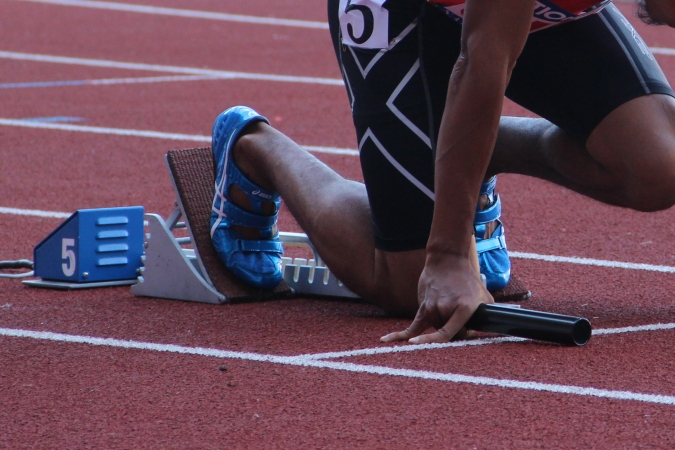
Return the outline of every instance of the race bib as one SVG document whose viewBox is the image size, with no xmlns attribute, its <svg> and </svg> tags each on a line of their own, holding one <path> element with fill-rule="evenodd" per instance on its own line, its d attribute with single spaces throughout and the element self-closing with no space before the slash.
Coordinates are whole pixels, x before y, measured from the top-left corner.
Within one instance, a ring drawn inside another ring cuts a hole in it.
<svg viewBox="0 0 675 450">
<path fill-rule="evenodd" d="M 343 43 L 350 46 L 369 49 L 381 49 L 386 48 L 389 44 L 388 28 L 389 20 L 389 11 L 382 6 L 386 0 L 340 0 L 339 15 L 339 19 Z"/>
</svg>

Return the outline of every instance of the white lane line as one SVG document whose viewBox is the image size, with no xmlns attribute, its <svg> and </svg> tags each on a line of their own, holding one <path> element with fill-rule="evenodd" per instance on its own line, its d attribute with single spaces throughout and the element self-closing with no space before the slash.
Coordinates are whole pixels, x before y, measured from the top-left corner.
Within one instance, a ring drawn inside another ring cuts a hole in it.
<svg viewBox="0 0 675 450">
<path fill-rule="evenodd" d="M 509 255 L 515 258 L 539 260 L 551 262 L 573 263 L 574 264 L 616 268 L 620 268 L 661 272 L 670 273 L 675 273 L 675 267 L 657 265 L 632 263 L 594 259 L 590 258 L 568 257 L 548 255 L 541 255 L 532 253 L 514 252 L 509 252 Z"/>
<path fill-rule="evenodd" d="M 650 47 L 650 51 L 655 54 L 658 54 L 670 56 L 674 56 L 675 54 L 675 49 L 669 48 Z"/>
<path fill-rule="evenodd" d="M 41 122 L 37 122 L 21 119 L 12 119 L 0 118 L 0 125 L 68 131 L 115 135 L 134 137 L 142 137 L 160 139 L 197 142 L 211 143 L 211 136 L 161 132 L 148 130 L 121 129 L 115 128 L 99 127 L 58 123 Z M 358 151 L 351 149 L 306 145 L 300 145 L 304 148 L 311 152 L 340 155 L 358 156 Z"/>
<path fill-rule="evenodd" d="M 628 400 L 669 405 L 675 405 L 675 396 L 600 389 L 577 386 L 514 380 L 446 373 L 406 369 L 397 369 L 388 367 L 312 360 L 310 364 L 304 364 L 311 367 L 323 368 L 360 373 L 374 374 L 388 376 L 396 376 L 419 379 L 441 381 L 467 384 L 544 392 L 621 400 Z"/>
<path fill-rule="evenodd" d="M 49 87 L 64 87 L 107 85 L 126 84 L 156 83 L 167 82 L 190 81 L 213 80 L 219 80 L 220 77 L 196 75 L 177 75 L 175 76 L 143 77 L 129 78 L 118 78 L 98 79 L 76 80 L 50 81 L 34 82 L 4 83 L 0 84 L 0 89 L 38 88 Z"/>
<path fill-rule="evenodd" d="M 0 207 L 0 214 L 9 214 L 14 215 L 29 216 L 51 218 L 68 218 L 72 213 L 55 212 L 47 211 L 14 208 Z"/>
<path fill-rule="evenodd" d="M 515 337 L 499 337 L 497 338 L 489 338 L 433 344 L 405 344 L 393 347 L 381 347 L 353 350 L 299 355 L 300 357 L 315 360 L 343 358 L 362 356 L 369 356 L 387 354 L 412 352 L 424 350 L 429 350 L 449 348 L 454 348 L 469 347 L 510 342 L 519 342 L 526 341 L 527 339 Z"/>
<path fill-rule="evenodd" d="M 61 5 L 130 12 L 158 15 L 172 16 L 213 20 L 268 25 L 293 27 L 328 30 L 328 24 L 324 22 L 290 19 L 285 19 L 232 14 L 204 11 L 200 11 L 122 3 L 101 1 L 73 0 L 19 0 L 22 1 L 30 1 L 38 3 L 44 3 Z"/>
<path fill-rule="evenodd" d="M 147 130 L 136 130 L 102 127 L 78 125 L 60 123 L 40 122 L 18 119 L 8 119 L 0 118 L 0 125 L 56 130 L 82 132 L 99 134 L 154 138 L 161 139 L 200 142 L 211 142 L 211 136 L 160 132 Z"/>
<path fill-rule="evenodd" d="M 162 65 L 115 61 L 39 54 L 34 54 L 4 51 L 0 51 L 0 58 L 5 59 L 64 64 L 120 69 L 174 73 L 205 76 L 224 79 L 238 79 L 313 84 L 343 86 L 343 79 L 267 74 L 242 72 Z"/>
<path fill-rule="evenodd" d="M 0 336 L 20 338 L 27 338 L 57 342 L 85 344 L 89 345 L 202 356 L 229 359 L 233 359 L 336 370 L 341 371 L 428 380 L 525 390 L 601 398 L 637 401 L 675 406 L 675 396 L 591 388 L 579 386 L 495 378 L 418 370 L 389 368 L 391 367 L 324 361 L 298 356 L 282 356 L 244 352 L 229 351 L 210 348 L 194 347 L 116 339 L 16 329 L 0 328 Z"/>
<path fill-rule="evenodd" d="M 675 323 L 668 323 L 664 324 L 658 323 L 660 324 L 654 324 L 639 326 L 630 326 L 628 327 L 614 328 L 593 330 L 593 335 L 605 335 L 627 333 L 649 331 L 654 331 L 671 330 L 675 329 Z"/>
<path fill-rule="evenodd" d="M 431 344 L 401 345 L 393 347 L 381 347 L 352 350 L 337 352 L 328 352 L 324 353 L 300 355 L 300 357 L 312 359 L 316 360 L 378 355 L 383 354 L 401 353 L 435 349 L 468 347 L 513 342 L 518 342 L 527 341 L 527 339 L 514 337 L 500 337 L 496 338 L 490 338 L 452 342 L 440 344 Z M 592 331 L 593 336 L 652 331 L 656 331 L 671 330 L 675 329 L 675 323 L 658 324 L 635 326 L 616 328 L 596 329 Z"/>
</svg>

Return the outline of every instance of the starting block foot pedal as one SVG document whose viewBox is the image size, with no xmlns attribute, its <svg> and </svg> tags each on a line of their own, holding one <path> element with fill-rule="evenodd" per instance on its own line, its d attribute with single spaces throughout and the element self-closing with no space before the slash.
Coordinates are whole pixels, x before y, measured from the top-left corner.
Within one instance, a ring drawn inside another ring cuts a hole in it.
<svg viewBox="0 0 675 450">
<path fill-rule="evenodd" d="M 168 151 L 165 159 L 176 197 L 175 208 L 165 223 L 158 215 L 146 214 L 148 229 L 145 245 L 146 252 L 138 281 L 130 290 L 136 295 L 212 303 L 254 301 L 290 297 L 296 294 L 357 297 L 329 273 L 316 253 L 313 262 L 285 260 L 284 268 L 284 281 L 272 291 L 262 291 L 246 285 L 234 277 L 221 261 L 211 243 L 210 232 L 210 217 L 215 177 L 213 156 L 210 147 Z M 279 233 L 284 245 L 305 245 L 313 248 L 306 235 L 294 233 Z M 190 237 L 176 238 L 173 234 L 173 229 L 185 226 Z M 192 248 L 183 248 L 182 244 L 191 244 Z M 178 222 L 182 216 L 185 222 Z"/>
<path fill-rule="evenodd" d="M 531 293 L 522 283 L 519 279 L 512 275 L 509 282 L 505 288 L 491 293 L 496 303 L 497 302 L 520 301 L 529 299 L 531 297 Z"/>
</svg>

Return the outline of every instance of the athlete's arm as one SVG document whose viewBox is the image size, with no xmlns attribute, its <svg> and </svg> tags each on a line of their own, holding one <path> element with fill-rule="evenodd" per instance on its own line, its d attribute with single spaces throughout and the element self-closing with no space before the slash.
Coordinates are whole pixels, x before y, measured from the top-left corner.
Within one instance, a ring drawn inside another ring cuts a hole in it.
<svg viewBox="0 0 675 450">
<path fill-rule="evenodd" d="M 476 270 L 470 263 L 473 235 L 473 219 L 479 192 L 496 139 L 505 90 L 514 67 L 528 36 L 536 0 L 467 0 L 462 33 L 461 53 L 452 73 L 438 140 L 435 173 L 435 206 L 431 232 L 427 247 L 427 259 L 419 284 L 419 297 L 420 307 L 413 323 L 406 331 L 385 336 L 384 341 L 410 339 L 417 343 L 447 341 L 460 331 L 480 303 L 492 302 L 492 298 L 482 284 Z M 429 325 L 439 329 L 436 333 L 419 336 Z"/>
</svg>

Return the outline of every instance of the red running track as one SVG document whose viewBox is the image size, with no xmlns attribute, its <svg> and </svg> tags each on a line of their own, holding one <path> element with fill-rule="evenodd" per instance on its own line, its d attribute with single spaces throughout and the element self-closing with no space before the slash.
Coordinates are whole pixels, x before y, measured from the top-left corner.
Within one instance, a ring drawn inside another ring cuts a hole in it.
<svg viewBox="0 0 675 450">
<path fill-rule="evenodd" d="M 30 289 L 16 280 L 0 279 L 0 411 L 2 448 L 350 448 L 511 448 L 534 447 L 580 448 L 673 447 L 675 442 L 674 343 L 675 235 L 673 211 L 643 214 L 607 207 L 552 185 L 525 177 L 505 175 L 499 179 L 515 272 L 535 294 L 524 307 L 589 317 L 597 333 L 585 348 L 567 348 L 527 341 L 511 342 L 488 336 L 442 348 L 380 345 L 377 338 L 390 331 L 404 328 L 409 322 L 385 317 L 377 308 L 358 303 L 310 299 L 218 306 L 135 297 L 125 287 L 72 292 Z M 162 159 L 168 149 L 206 145 L 204 141 L 140 137 L 132 134 L 138 130 L 208 136 L 213 118 L 229 105 L 245 103 L 269 117 L 274 125 L 303 145 L 345 148 L 356 146 L 344 88 L 338 85 L 272 81 L 202 79 L 125 83 L 118 80 L 197 74 L 204 69 L 315 78 L 340 79 L 326 29 L 240 23 L 229 21 L 10 0 L 0 0 L 0 153 L 3 171 L 0 180 L 0 259 L 31 258 L 33 247 L 75 209 L 138 204 L 166 218 L 172 207 L 173 195 Z M 325 4 L 316 1 L 146 0 L 146 6 L 325 22 Z M 42 117 L 79 118 L 64 125 L 105 128 L 103 133 L 19 126 L 10 120 Z M 634 24 L 651 48 L 675 49 L 673 31 Z M 316 153 L 319 157 L 346 177 L 361 179 L 356 157 Z M 655 55 L 672 81 L 675 74 L 675 58 L 658 49 Z M 282 212 L 281 228 L 288 231 L 300 231 L 289 213 Z M 629 268 L 601 267 L 602 261 L 631 262 Z M 560 261 L 560 257 L 595 259 L 588 265 Z M 528 115 L 526 111 L 508 103 L 505 114 Z M 48 82 L 40 88 L 19 83 Z M 58 213 L 43 218 L 35 211 Z M 132 64 L 154 65 L 144 71 Z M 117 80 L 103 85 L 91 80 Z M 126 136 L 110 134 L 129 129 Z M 628 16 L 631 7 L 619 4 Z"/>
</svg>

